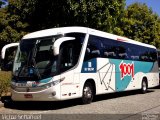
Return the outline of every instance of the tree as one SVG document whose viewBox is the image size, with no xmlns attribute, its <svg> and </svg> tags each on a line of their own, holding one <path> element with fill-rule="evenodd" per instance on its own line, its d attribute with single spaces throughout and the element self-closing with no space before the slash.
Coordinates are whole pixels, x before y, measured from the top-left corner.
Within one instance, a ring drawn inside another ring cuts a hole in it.
<svg viewBox="0 0 160 120">
<path fill-rule="evenodd" d="M 118 23 L 120 19 L 121 21 L 123 10 L 124 12 L 125 1 L 123 0 L 113 0 L 115 1 L 107 0 L 87 0 L 89 1 L 83 0 L 68 0 L 68 3 L 70 7 L 70 16 L 73 16 L 73 19 L 71 19 L 71 23 L 75 25 L 78 25 L 85 26 L 101 30 L 107 32 L 114 33 L 116 32 L 121 33 L 117 31 L 120 30 Z"/>
<path fill-rule="evenodd" d="M 25 14 L 28 22 L 30 26 L 30 30 L 36 30 L 49 28 L 53 27 L 70 26 L 85 26 L 105 31 L 113 33 L 113 32 L 117 30 L 118 26 L 118 21 L 121 19 L 125 4 L 125 0 L 113 0 L 115 1 L 97 0 L 95 1 L 91 0 L 85 1 L 87 0 L 69 0 L 63 1 L 65 0 L 44 0 L 46 1 L 39 0 L 35 0 L 34 5 L 35 6 L 31 5 L 33 8 L 29 10 L 31 14 Z M 21 4 L 24 4 L 21 10 L 23 14 L 24 8 L 27 9 L 31 8 L 30 6 L 26 7 L 25 8 L 26 2 L 23 0 L 21 0 Z M 30 4 L 32 1 L 30 0 L 31 1 L 26 3 Z"/>
<path fill-rule="evenodd" d="M 22 15 L 17 10 L 19 7 L 17 3 L 16 2 L 18 1 L 10 0 L 9 1 L 9 5 L 5 7 L 0 9 L 0 40 L 3 41 L 10 42 L 14 42 L 19 41 L 22 37 L 22 36 L 26 34 L 26 28 L 28 25 L 27 23 L 23 21 L 23 17 L 19 16 Z"/>
<path fill-rule="evenodd" d="M 50 28 L 54 27 L 75 26 L 85 26 L 97 29 L 104 31 L 113 33 L 116 32 L 120 33 L 120 28 L 118 25 L 118 21 L 122 18 L 122 14 L 124 10 L 125 2 L 125 0 L 119 0 L 109 1 L 103 0 L 87 0 L 89 1 L 83 0 L 65 0 L 67 1 L 61 0 L 46 0 L 44 1 L 40 0 L 36 0 L 34 1 L 34 5 L 35 6 L 31 5 L 25 8 L 26 2 L 23 1 L 25 0 L 21 0 L 21 4 L 24 4 L 21 10 L 23 14 L 24 8 L 28 9 L 32 6 L 33 8 L 26 11 L 30 11 L 31 14 L 25 14 L 27 19 L 26 20 L 29 24 L 30 25 L 29 29 L 34 31 L 42 29 Z M 31 4 L 32 0 L 29 1 L 31 2 L 26 3 Z"/>
<path fill-rule="evenodd" d="M 160 19 L 157 14 L 154 14 L 151 8 L 148 8 L 146 4 L 137 3 L 131 4 L 133 5 L 128 6 L 125 12 L 123 20 L 121 22 L 121 29 L 123 30 L 124 34 L 124 36 L 128 37 L 135 40 L 145 43 L 154 45 L 159 48 L 160 48 Z"/>
</svg>

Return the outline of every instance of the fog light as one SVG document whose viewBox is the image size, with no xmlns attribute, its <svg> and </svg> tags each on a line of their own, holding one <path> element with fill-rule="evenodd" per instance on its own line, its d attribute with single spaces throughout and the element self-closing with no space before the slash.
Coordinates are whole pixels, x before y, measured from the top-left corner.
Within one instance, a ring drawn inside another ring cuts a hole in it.
<svg viewBox="0 0 160 120">
<path fill-rule="evenodd" d="M 55 96 L 56 94 L 55 90 L 53 93 L 52 91 L 52 96 Z"/>
</svg>

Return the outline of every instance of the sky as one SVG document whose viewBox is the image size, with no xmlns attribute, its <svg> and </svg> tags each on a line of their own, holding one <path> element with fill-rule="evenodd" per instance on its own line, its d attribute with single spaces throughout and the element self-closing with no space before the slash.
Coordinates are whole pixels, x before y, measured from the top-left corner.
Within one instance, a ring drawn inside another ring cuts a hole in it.
<svg viewBox="0 0 160 120">
<path fill-rule="evenodd" d="M 138 2 L 142 3 L 146 3 L 146 5 L 150 8 L 152 8 L 153 12 L 158 14 L 160 17 L 160 0 L 126 0 L 126 6 L 127 6 L 133 3 Z"/>
</svg>

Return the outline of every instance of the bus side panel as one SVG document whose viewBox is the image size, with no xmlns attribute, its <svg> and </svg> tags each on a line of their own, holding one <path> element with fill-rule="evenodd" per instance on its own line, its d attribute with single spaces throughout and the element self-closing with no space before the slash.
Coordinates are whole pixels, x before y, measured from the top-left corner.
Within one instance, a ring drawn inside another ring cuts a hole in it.
<svg viewBox="0 0 160 120">
<path fill-rule="evenodd" d="M 125 91 L 130 90 L 141 89 L 141 84 L 144 77 L 146 77 L 148 81 L 148 87 L 153 87 L 158 85 L 159 83 L 158 76 L 158 72 L 156 66 L 157 65 L 153 62 L 136 61 L 128 60 L 116 59 L 100 58 L 95 58 L 84 62 L 82 68 L 82 72 L 80 76 L 80 80 L 83 80 L 83 84 L 81 84 L 81 85 L 84 85 L 85 80 L 90 79 L 92 79 L 96 81 L 96 93 L 99 94 L 109 93 L 114 92 Z M 81 88 L 82 91 L 83 87 L 83 86 Z"/>
<path fill-rule="evenodd" d="M 114 59 L 110 59 L 110 63 L 113 64 L 115 64 L 116 72 L 116 87 L 117 91 L 122 91 L 134 89 L 140 89 L 141 87 L 141 85 L 143 77 L 146 77 L 152 75 L 152 71 L 154 67 L 155 68 L 154 62 L 150 62 L 136 61 L 126 60 Z M 159 77 L 155 77 L 155 81 L 159 82 L 158 81 L 157 78 Z M 154 70 L 155 74 L 157 71 L 158 70 Z M 150 88 L 150 81 L 148 84 Z M 157 84 L 153 85 L 156 86 L 156 85 Z"/>
<path fill-rule="evenodd" d="M 82 68 L 80 76 L 80 80 L 81 84 L 82 85 L 81 90 L 83 90 L 83 87 L 85 83 L 85 81 L 91 79 L 95 81 L 96 87 L 96 94 L 101 94 L 114 92 L 115 90 L 115 66 L 112 64 L 110 64 L 108 59 L 104 58 L 95 58 L 84 62 Z"/>
<path fill-rule="evenodd" d="M 61 75 L 61 81 L 62 79 L 61 86 L 61 94 L 60 92 L 61 96 L 61 100 L 71 99 L 79 97 L 79 90 L 80 88 L 79 83 L 77 83 L 79 80 L 79 75 L 75 74 L 74 76 L 74 70 L 70 70 L 72 71 L 68 71 L 62 74 Z"/>
<path fill-rule="evenodd" d="M 153 62 L 133 61 L 131 60 L 111 59 L 101 58 L 96 58 L 98 59 L 93 59 L 86 61 L 83 63 L 82 72 L 86 73 L 84 74 L 94 72 L 94 75 L 96 75 L 96 77 L 93 77 L 93 74 L 88 74 L 86 75 L 86 79 L 91 78 L 97 81 L 97 94 L 110 93 L 110 92 L 132 90 L 141 88 L 141 84 L 144 77 L 147 77 L 148 81 L 148 86 L 150 87 L 159 85 L 158 84 L 158 77 L 156 74 L 157 69 L 153 70 L 156 72 L 154 73 L 152 73 L 152 69 L 156 67 L 157 66 L 153 64 L 155 63 Z M 90 71 L 92 67 L 95 69 L 97 70 L 95 71 Z M 154 80 L 155 82 L 155 83 L 153 82 Z M 96 64 L 95 62 L 96 60 Z"/>
<path fill-rule="evenodd" d="M 98 76 L 98 74 L 96 73 L 81 73 L 80 76 L 80 96 L 82 96 L 82 94 L 83 88 L 87 80 L 93 80 L 95 82 L 96 92 L 96 93 L 99 92 L 99 88 L 98 90 L 99 86 L 98 81 L 97 82 Z"/>
<path fill-rule="evenodd" d="M 116 75 L 115 70 L 115 65 L 110 63 L 109 60 L 110 59 L 102 58 L 97 58 L 97 68 L 98 80 L 97 78 L 98 82 L 98 88 L 99 86 L 98 90 L 98 94 L 107 93 L 115 92 L 116 88 L 115 87 L 116 82 L 115 84 L 115 73 Z"/>
<path fill-rule="evenodd" d="M 151 72 L 146 75 L 148 80 L 148 87 L 151 88 L 149 87 L 154 87 L 159 85 L 159 79 L 158 66 L 158 62 L 155 62 L 151 71 L 149 71 Z"/>
</svg>

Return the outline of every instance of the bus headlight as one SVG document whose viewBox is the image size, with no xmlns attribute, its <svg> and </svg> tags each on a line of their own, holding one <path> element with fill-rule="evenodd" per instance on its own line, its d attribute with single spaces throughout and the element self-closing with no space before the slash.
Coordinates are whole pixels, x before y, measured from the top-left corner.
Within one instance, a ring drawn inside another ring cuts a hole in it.
<svg viewBox="0 0 160 120">
<path fill-rule="evenodd" d="M 60 79 L 59 80 L 53 81 L 52 85 L 53 83 L 53 87 L 54 86 L 60 83 L 61 82 Z"/>
<path fill-rule="evenodd" d="M 11 84 L 11 88 L 14 89 L 16 88 L 16 83 L 12 81 Z"/>
<path fill-rule="evenodd" d="M 45 88 L 49 88 L 58 84 L 64 80 L 66 78 L 61 78 L 63 79 L 56 80 L 50 83 L 43 85 Z"/>
<path fill-rule="evenodd" d="M 52 86 L 52 83 L 47 83 L 49 84 L 46 84 L 42 86 L 44 89 L 49 88 Z"/>
</svg>

